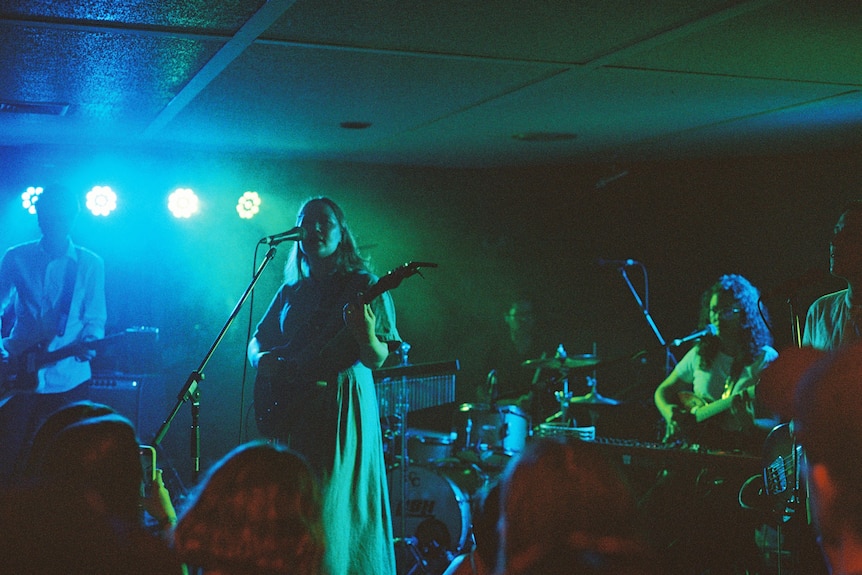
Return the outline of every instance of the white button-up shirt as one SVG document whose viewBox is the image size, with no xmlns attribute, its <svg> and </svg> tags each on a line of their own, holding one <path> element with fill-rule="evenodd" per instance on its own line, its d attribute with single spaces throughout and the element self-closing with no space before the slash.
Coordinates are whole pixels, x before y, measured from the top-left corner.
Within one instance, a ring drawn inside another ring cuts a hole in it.
<svg viewBox="0 0 862 575">
<path fill-rule="evenodd" d="M 84 248 L 74 245 L 70 239 L 64 256 L 53 258 L 43 249 L 40 241 L 27 242 L 8 249 L 0 262 L 0 310 L 5 309 L 10 302 L 14 303 L 15 321 L 8 337 L 2 340 L 3 346 L 13 358 L 40 345 L 46 351 L 53 351 L 77 341 L 104 337 L 106 314 L 104 262 L 100 256 Z M 70 390 L 91 377 L 91 364 L 68 357 L 39 370 L 37 393 L 56 393 Z M 59 336 L 66 269 L 71 265 L 76 265 L 75 284 L 64 332 Z"/>
</svg>

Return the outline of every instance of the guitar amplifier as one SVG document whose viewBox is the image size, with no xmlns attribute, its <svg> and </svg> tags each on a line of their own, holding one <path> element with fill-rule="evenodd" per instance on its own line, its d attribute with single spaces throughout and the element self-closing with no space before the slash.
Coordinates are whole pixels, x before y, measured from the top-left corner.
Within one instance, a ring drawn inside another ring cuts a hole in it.
<svg viewBox="0 0 862 575">
<path fill-rule="evenodd" d="M 131 421 L 135 425 L 139 438 L 150 437 L 159 426 L 159 417 L 164 415 L 162 407 L 164 403 L 164 386 L 161 378 L 151 374 L 132 374 L 121 372 L 113 372 L 95 371 L 90 382 L 88 396 L 91 401 L 106 404 Z"/>
</svg>

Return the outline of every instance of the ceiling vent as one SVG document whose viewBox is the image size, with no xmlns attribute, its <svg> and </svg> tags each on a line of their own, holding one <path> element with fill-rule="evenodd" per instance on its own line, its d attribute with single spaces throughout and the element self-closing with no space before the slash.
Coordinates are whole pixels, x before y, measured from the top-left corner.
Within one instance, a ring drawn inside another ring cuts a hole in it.
<svg viewBox="0 0 862 575">
<path fill-rule="evenodd" d="M 69 104 L 60 103 L 26 102 L 7 100 L 0 100 L 0 112 L 24 114 L 36 114 L 60 116 L 64 116 L 67 112 L 69 108 Z"/>
</svg>

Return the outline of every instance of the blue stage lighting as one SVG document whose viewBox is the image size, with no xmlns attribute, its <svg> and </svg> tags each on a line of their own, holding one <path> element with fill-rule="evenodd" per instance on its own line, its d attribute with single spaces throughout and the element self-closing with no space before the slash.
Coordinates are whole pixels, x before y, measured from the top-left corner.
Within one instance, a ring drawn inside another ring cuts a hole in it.
<svg viewBox="0 0 862 575">
<path fill-rule="evenodd" d="M 189 218 L 199 210 L 199 200 L 193 190 L 188 188 L 178 188 L 171 193 L 168 199 L 168 208 L 173 215 L 178 218 Z"/>
<path fill-rule="evenodd" d="M 38 196 L 42 193 L 43 189 L 42 187 L 31 187 L 33 186 L 27 188 L 25 192 L 21 194 L 22 200 L 22 206 L 31 214 L 35 214 L 36 210 L 35 206 L 38 200 Z"/>
<path fill-rule="evenodd" d="M 93 215 L 100 216 L 107 216 L 117 208 L 117 194 L 108 186 L 95 186 L 86 194 L 86 207 Z"/>
</svg>

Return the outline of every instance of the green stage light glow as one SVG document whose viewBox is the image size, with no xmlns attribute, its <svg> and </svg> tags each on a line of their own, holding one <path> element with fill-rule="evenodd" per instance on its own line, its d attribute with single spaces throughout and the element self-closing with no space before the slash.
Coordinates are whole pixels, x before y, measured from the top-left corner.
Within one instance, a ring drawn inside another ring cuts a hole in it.
<svg viewBox="0 0 862 575">
<path fill-rule="evenodd" d="M 241 219 L 251 219 L 260 211 L 261 199 L 258 193 L 254 191 L 246 191 L 239 199 L 235 209 Z"/>
</svg>

